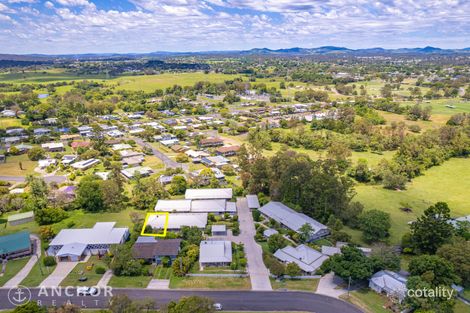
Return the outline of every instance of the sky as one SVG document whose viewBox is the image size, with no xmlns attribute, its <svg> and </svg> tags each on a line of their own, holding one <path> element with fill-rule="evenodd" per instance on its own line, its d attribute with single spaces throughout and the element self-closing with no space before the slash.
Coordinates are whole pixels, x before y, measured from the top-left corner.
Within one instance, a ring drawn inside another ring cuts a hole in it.
<svg viewBox="0 0 470 313">
<path fill-rule="evenodd" d="M 330 45 L 346 47 L 355 49 L 377 47 L 391 48 L 432 46 L 444 48 L 459 48 L 470 47 L 470 0 L 295 0 L 66 0 L 0 0 L 0 53 L 25 54 L 38 53 L 51 54 L 106 53 L 140 53 L 156 51 L 188 51 L 241 50 L 266 47 L 273 49 L 296 47 L 309 48 Z"/>
</svg>

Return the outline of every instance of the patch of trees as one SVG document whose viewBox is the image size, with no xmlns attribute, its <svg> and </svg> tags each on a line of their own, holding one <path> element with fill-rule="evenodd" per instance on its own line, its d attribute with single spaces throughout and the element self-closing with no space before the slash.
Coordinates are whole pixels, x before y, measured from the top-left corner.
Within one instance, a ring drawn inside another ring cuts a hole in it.
<svg viewBox="0 0 470 313">
<path fill-rule="evenodd" d="M 320 102 L 325 102 L 329 101 L 329 97 L 328 92 L 319 90 L 307 89 L 307 90 L 295 92 L 294 99 L 297 101 L 304 103 L 319 101 Z"/>
<path fill-rule="evenodd" d="M 362 209 L 351 204 L 351 199 L 354 194 L 352 180 L 340 169 L 335 161 L 330 159 L 313 161 L 306 155 L 283 149 L 268 159 L 255 150 L 249 150 L 245 147 L 239 151 L 240 166 L 242 170 L 241 176 L 244 187 L 251 193 L 257 193 L 262 192 L 271 196 L 273 200 L 281 201 L 316 219 L 326 222 L 331 214 L 339 217 L 346 223 L 356 218 Z"/>
</svg>

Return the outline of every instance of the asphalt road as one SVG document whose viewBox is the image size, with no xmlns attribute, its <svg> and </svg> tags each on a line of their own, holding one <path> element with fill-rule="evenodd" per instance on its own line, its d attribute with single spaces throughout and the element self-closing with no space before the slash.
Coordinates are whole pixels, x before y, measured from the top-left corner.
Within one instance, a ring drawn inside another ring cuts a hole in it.
<svg viewBox="0 0 470 313">
<path fill-rule="evenodd" d="M 133 137 L 132 139 L 140 146 L 150 148 L 155 156 L 160 159 L 164 163 L 166 167 L 175 168 L 180 168 L 181 164 L 169 158 L 168 156 L 156 149 L 152 146 L 141 139 L 137 137 Z"/>
<path fill-rule="evenodd" d="M 46 183 L 56 182 L 59 183 L 66 181 L 67 177 L 65 176 L 44 176 L 46 177 L 42 177 Z M 0 176 L 0 180 L 6 181 L 17 182 L 24 182 L 26 179 L 26 177 L 22 176 Z"/>
<path fill-rule="evenodd" d="M 301 311 L 321 313 L 360 313 L 362 311 L 353 305 L 343 301 L 323 295 L 301 292 L 267 291 L 196 291 L 133 289 L 116 289 L 112 290 L 112 295 L 122 294 L 126 294 L 131 298 L 135 300 L 142 299 L 152 299 L 159 307 L 164 305 L 170 301 L 179 299 L 181 297 L 193 295 L 206 296 L 223 305 L 224 310 L 244 311 L 248 310 L 253 311 L 280 311 L 284 310 L 295 311 Z M 52 295 L 51 289 L 42 289 L 35 288 L 30 290 L 32 300 L 39 301 L 43 305 L 49 306 L 54 305 L 59 306 L 64 303 L 68 302 L 91 309 L 96 308 L 105 308 L 108 304 L 109 296 L 103 296 L 104 290 L 100 296 L 77 296 L 74 289 L 70 289 L 68 297 L 63 290 L 61 295 L 56 294 Z M 14 296 L 15 289 L 10 292 L 10 298 L 8 295 L 10 289 L 0 288 L 0 309 L 10 309 L 15 306 L 8 300 Z M 16 297 L 23 298 L 29 294 L 26 292 Z"/>
</svg>

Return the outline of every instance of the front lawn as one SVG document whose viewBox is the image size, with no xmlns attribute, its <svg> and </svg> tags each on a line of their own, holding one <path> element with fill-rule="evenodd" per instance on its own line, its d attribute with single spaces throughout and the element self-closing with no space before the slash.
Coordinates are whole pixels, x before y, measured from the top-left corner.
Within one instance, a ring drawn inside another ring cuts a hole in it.
<svg viewBox="0 0 470 313">
<path fill-rule="evenodd" d="M 301 291 L 316 292 L 319 283 L 319 279 L 299 279 L 295 280 L 287 279 L 280 281 L 274 280 L 276 279 L 271 279 L 271 285 L 274 290 L 281 289 Z"/>
<path fill-rule="evenodd" d="M 49 267 L 44 266 L 43 261 L 45 255 L 44 254 L 44 250 L 38 262 L 34 265 L 30 272 L 26 277 L 21 283 L 21 285 L 29 287 L 34 287 L 39 286 L 39 284 L 53 272 L 56 266 L 56 265 Z"/>
<path fill-rule="evenodd" d="M 0 275 L 0 286 L 2 286 L 8 281 L 12 278 L 23 268 L 30 258 L 31 257 L 26 257 L 24 258 L 16 259 L 8 261 L 6 264 L 5 271 L 1 277 Z M 3 268 L 3 264 L 0 263 L 0 268 Z"/>
<path fill-rule="evenodd" d="M 96 286 L 101 278 L 102 278 L 103 274 L 97 274 L 95 271 L 97 267 L 102 267 L 107 269 L 106 264 L 96 256 L 91 256 L 86 263 L 78 263 L 69 275 L 61 282 L 60 286 Z M 85 277 L 88 279 L 85 281 L 79 281 L 79 277 Z"/>
<path fill-rule="evenodd" d="M 251 290 L 251 283 L 249 278 L 239 278 L 217 277 L 180 277 L 172 276 L 170 280 L 170 289 L 205 289 L 228 290 Z"/>
<path fill-rule="evenodd" d="M 350 297 L 348 299 L 347 295 L 343 295 L 339 298 L 352 303 L 359 307 L 368 313 L 388 313 L 392 312 L 384 307 L 387 301 L 388 301 L 386 297 L 375 292 L 367 288 L 364 288 L 350 293 Z"/>
<path fill-rule="evenodd" d="M 162 265 L 158 265 L 155 269 L 153 276 L 156 279 L 162 279 L 169 280 L 172 275 L 172 268 L 170 267 L 163 267 Z"/>
<path fill-rule="evenodd" d="M 117 276 L 113 275 L 109 282 L 108 286 L 114 287 L 117 288 L 146 288 L 152 278 L 152 276 Z"/>
</svg>

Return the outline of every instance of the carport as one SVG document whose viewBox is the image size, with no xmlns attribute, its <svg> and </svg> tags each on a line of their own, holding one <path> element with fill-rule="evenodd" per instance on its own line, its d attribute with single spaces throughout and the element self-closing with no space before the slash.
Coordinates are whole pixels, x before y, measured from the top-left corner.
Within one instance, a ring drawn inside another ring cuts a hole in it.
<svg viewBox="0 0 470 313">
<path fill-rule="evenodd" d="M 56 256 L 58 261 L 69 261 L 76 262 L 80 261 L 80 260 L 84 253 L 86 249 L 87 245 L 82 243 L 72 243 L 64 245 L 57 253 Z"/>
</svg>

